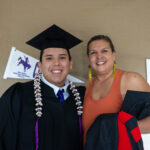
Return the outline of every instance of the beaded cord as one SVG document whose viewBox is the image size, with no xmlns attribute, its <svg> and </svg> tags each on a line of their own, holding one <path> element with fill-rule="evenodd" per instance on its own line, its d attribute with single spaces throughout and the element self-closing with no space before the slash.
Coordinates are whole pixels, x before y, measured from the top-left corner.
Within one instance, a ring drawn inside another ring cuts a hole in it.
<svg viewBox="0 0 150 150">
<path fill-rule="evenodd" d="M 35 108 L 37 119 L 36 120 L 35 131 L 36 145 L 36 150 L 38 150 L 39 144 L 38 128 L 38 123 L 39 119 L 42 115 L 42 109 L 43 103 L 42 105 L 42 100 L 41 95 L 42 97 L 41 92 L 41 88 L 40 84 L 41 74 L 37 74 L 35 75 L 34 84 L 34 90 L 36 105 L 35 103 L 36 108 Z"/>
<path fill-rule="evenodd" d="M 70 89 L 75 97 L 75 98 L 77 109 L 78 121 L 79 121 L 80 135 L 82 141 L 82 123 L 81 116 L 83 112 L 83 108 L 81 100 L 80 94 L 76 88 L 74 87 L 76 86 L 71 83 L 73 82 L 70 82 Z"/>
</svg>

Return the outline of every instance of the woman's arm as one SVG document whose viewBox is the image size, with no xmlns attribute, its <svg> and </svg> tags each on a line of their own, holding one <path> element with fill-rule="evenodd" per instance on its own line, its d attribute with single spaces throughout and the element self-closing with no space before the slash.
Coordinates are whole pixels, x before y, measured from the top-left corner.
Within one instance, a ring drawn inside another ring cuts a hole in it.
<svg viewBox="0 0 150 150">
<path fill-rule="evenodd" d="M 139 91 L 150 92 L 150 87 L 149 85 L 143 77 L 137 73 L 133 72 L 125 72 L 122 79 L 121 86 L 121 90 L 123 97 L 123 99 L 125 95 L 127 90 Z M 148 117 L 147 117 L 143 119 L 138 121 L 138 123 L 141 133 L 150 133 L 150 116 Z"/>
</svg>

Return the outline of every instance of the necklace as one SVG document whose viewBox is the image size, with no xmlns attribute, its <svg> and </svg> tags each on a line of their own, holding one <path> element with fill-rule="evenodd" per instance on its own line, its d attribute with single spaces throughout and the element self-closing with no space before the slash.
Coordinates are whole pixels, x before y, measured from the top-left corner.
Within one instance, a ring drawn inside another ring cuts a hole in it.
<svg viewBox="0 0 150 150">
<path fill-rule="evenodd" d="M 35 128 L 36 145 L 36 150 L 38 150 L 39 143 L 38 128 L 38 121 L 39 119 L 42 115 L 42 105 L 43 107 L 42 101 L 41 86 L 41 82 L 40 84 L 41 78 L 41 74 L 39 73 L 35 75 L 34 84 L 34 92 L 36 104 L 35 105 L 36 108 L 35 109 L 37 118 Z M 70 86 L 70 90 L 71 90 L 75 98 L 76 103 L 75 103 L 77 107 L 77 112 L 79 124 L 80 132 L 81 140 L 82 138 L 82 131 L 81 116 L 83 112 L 83 108 L 81 99 L 80 94 L 73 83 L 69 81 Z"/>
</svg>

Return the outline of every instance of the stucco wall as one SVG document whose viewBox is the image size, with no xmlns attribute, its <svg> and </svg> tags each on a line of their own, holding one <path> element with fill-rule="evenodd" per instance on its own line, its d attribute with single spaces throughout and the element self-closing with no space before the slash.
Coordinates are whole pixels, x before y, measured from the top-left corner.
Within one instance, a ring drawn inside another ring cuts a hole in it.
<svg viewBox="0 0 150 150">
<path fill-rule="evenodd" d="M 105 34 L 109 35 L 112 39 L 115 45 L 117 53 L 117 65 L 118 67 L 126 70 L 140 72 L 138 73 L 142 74 L 146 80 L 145 58 L 150 58 L 150 21 L 149 17 L 150 11 L 150 1 L 148 0 L 102 0 L 74 0 L 76 1 L 70 0 L 34 0 L 30 1 L 28 0 L 24 1 L 20 0 L 0 0 L 0 69 L 0 95 L 11 85 L 15 82 L 20 81 L 25 81 L 21 80 L 10 79 L 4 80 L 3 76 L 7 62 L 11 47 L 14 46 L 18 49 L 38 59 L 39 51 L 25 44 L 25 42 L 40 32 L 47 28 L 52 24 L 56 24 L 70 32 L 84 41 L 83 43 L 77 46 L 71 50 L 74 62 L 74 67 L 71 74 L 83 79 L 87 78 L 87 69 L 88 63 L 86 53 L 86 44 L 89 38 L 94 35 L 99 34 Z"/>
</svg>

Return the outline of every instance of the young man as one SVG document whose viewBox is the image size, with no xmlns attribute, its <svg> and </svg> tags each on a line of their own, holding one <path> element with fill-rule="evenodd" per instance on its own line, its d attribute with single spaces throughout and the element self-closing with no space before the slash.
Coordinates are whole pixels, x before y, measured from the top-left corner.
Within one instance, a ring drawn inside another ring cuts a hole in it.
<svg viewBox="0 0 150 150">
<path fill-rule="evenodd" d="M 82 145 L 81 140 L 81 123 L 82 105 L 82 101 L 84 96 L 85 88 L 83 87 L 74 87 L 66 78 L 69 72 L 72 67 L 72 62 L 70 54 L 69 49 L 76 45 L 80 43 L 81 41 L 69 33 L 63 30 L 56 25 L 52 25 L 52 26 L 35 37 L 26 43 L 28 44 L 40 50 L 41 50 L 39 66 L 40 70 L 42 74 L 37 74 L 34 81 L 32 81 L 25 83 L 17 83 L 10 87 L 3 95 L 0 100 L 0 150 L 80 150 Z"/>
</svg>

